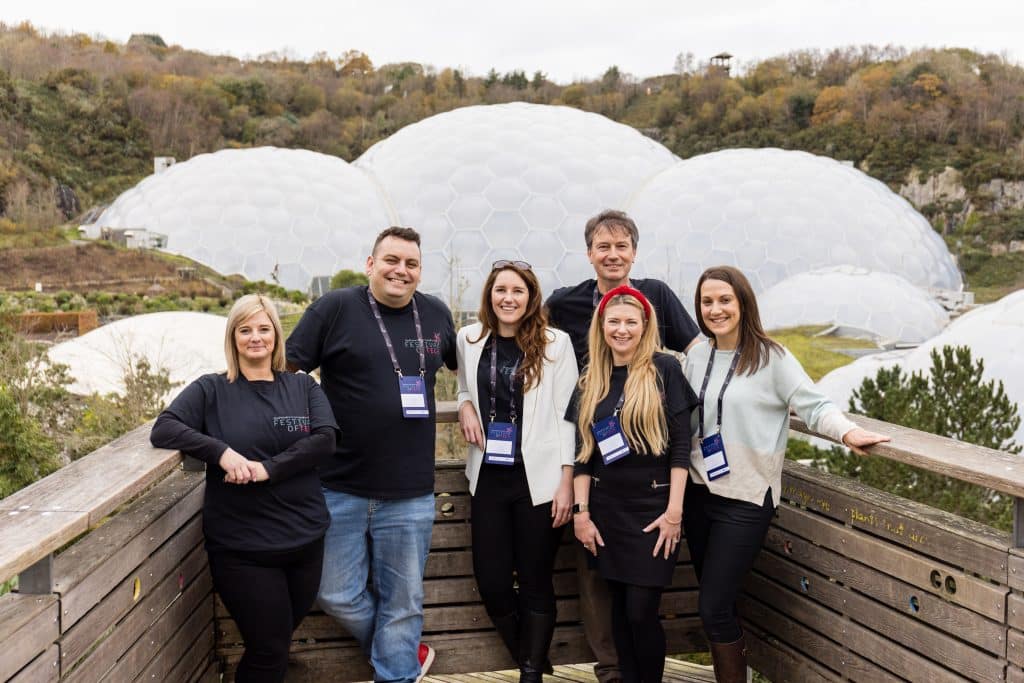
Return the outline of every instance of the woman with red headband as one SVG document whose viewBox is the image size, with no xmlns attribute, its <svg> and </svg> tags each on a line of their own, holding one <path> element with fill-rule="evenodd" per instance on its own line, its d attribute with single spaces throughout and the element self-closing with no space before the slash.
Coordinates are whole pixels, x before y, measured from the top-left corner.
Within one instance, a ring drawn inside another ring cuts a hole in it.
<svg viewBox="0 0 1024 683">
<path fill-rule="evenodd" d="M 557 615 L 552 578 L 555 556 L 571 511 L 575 429 L 563 419 L 579 375 L 568 334 L 547 327 L 539 283 L 528 262 L 496 260 L 484 286 L 477 323 L 461 328 L 457 337 L 459 418 L 463 433 L 470 445 L 466 467 L 471 494 L 472 561 L 480 595 L 487 612 L 520 669 L 520 682 L 541 683 Z"/>
<path fill-rule="evenodd" d="M 577 395 L 568 417 L 578 424 L 578 445 L 575 478 L 574 532 L 577 538 L 594 557 L 600 574 L 608 581 L 612 596 L 612 629 L 624 682 L 661 682 L 666 651 L 665 636 L 658 617 L 662 589 L 671 582 L 680 542 L 683 501 L 689 463 L 690 415 L 696 401 L 676 357 L 660 352 L 656 312 L 641 292 L 625 285 L 609 290 L 599 304 L 589 330 L 589 362 L 580 379 Z"/>
</svg>

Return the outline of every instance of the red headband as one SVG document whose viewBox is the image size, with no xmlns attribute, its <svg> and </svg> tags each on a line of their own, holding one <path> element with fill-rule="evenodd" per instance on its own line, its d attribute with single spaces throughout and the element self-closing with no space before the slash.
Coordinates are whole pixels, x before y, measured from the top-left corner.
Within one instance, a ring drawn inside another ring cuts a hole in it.
<svg viewBox="0 0 1024 683">
<path fill-rule="evenodd" d="M 597 312 L 599 316 L 603 316 L 605 308 L 611 298 L 620 295 L 628 295 L 634 297 L 642 304 L 645 314 L 645 321 L 651 317 L 652 308 L 647 298 L 640 291 L 626 285 L 621 285 L 608 291 L 603 297 L 598 305 Z"/>
</svg>

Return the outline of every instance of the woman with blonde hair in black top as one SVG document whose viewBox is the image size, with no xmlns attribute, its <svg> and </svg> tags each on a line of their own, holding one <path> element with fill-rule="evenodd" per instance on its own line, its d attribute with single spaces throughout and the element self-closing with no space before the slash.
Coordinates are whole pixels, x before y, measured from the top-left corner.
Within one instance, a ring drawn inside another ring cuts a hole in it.
<svg viewBox="0 0 1024 683">
<path fill-rule="evenodd" d="M 241 296 L 229 313 L 225 337 L 227 372 L 202 376 L 189 385 L 158 418 L 150 435 L 153 446 L 178 449 L 207 463 L 203 526 L 213 584 L 240 630 L 246 647 L 234 678 L 241 683 L 276 683 L 285 680 L 291 636 L 315 600 L 321 576 L 324 534 L 330 522 L 315 466 L 334 452 L 337 426 L 325 395 L 310 376 L 285 372 L 284 338 L 274 305 L 260 294 Z"/>
<path fill-rule="evenodd" d="M 666 645 L 658 614 L 662 589 L 671 582 L 679 548 L 684 492 L 689 462 L 690 414 L 696 400 L 675 357 L 660 352 L 656 313 L 642 293 L 625 285 L 607 291 L 597 308 L 589 331 L 589 362 L 580 379 L 575 410 L 567 415 L 577 422 L 579 443 L 575 473 L 574 529 L 576 537 L 593 556 L 600 574 L 608 581 L 612 596 L 612 628 L 623 681 L 659 683 L 663 674 Z"/>
</svg>

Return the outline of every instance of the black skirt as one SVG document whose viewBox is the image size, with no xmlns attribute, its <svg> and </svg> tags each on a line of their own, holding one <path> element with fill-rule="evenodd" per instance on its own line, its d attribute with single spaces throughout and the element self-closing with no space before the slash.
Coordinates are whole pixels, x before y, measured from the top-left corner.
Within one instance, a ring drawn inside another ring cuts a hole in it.
<svg viewBox="0 0 1024 683">
<path fill-rule="evenodd" d="M 669 498 L 669 487 L 652 490 L 620 489 L 608 490 L 596 481 L 592 486 L 589 500 L 591 517 L 605 545 L 597 548 L 596 567 L 605 579 L 642 586 L 661 587 L 670 585 L 678 556 L 678 546 L 665 560 L 663 546 L 656 557 L 652 555 L 659 536 L 657 528 L 645 534 L 643 529 L 665 512 Z"/>
</svg>

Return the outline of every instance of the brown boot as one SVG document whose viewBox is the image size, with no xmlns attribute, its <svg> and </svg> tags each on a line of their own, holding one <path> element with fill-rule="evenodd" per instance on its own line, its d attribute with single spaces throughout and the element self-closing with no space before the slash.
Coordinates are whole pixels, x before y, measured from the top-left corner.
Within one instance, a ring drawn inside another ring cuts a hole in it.
<svg viewBox="0 0 1024 683">
<path fill-rule="evenodd" d="M 731 643 L 711 643 L 711 651 L 716 679 L 717 683 L 746 683 L 747 679 L 746 650 L 744 639 L 742 635 L 739 639 Z"/>
</svg>

